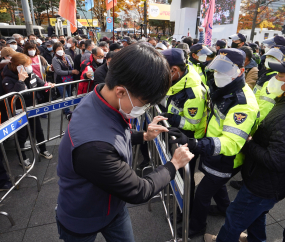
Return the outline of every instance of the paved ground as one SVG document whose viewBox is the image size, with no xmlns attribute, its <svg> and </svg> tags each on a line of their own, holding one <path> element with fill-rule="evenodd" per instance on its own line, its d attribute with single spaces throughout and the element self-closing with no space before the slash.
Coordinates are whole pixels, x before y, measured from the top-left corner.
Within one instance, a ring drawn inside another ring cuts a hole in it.
<svg viewBox="0 0 285 242">
<path fill-rule="evenodd" d="M 17 224 L 12 227 L 6 217 L 0 215 L 0 242 L 54 242 L 59 241 L 55 219 L 54 206 L 55 208 L 58 192 L 57 177 L 56 173 L 59 139 L 48 143 L 48 150 L 54 155 L 53 159 L 49 161 L 44 159 L 37 163 L 31 173 L 39 178 L 41 186 L 40 192 L 37 192 L 35 180 L 26 178 L 21 184 L 19 190 L 14 190 L 0 205 L 0 211 L 5 211 L 11 214 Z M 165 219 L 164 211 L 161 202 L 156 202 L 152 204 L 152 212 L 149 212 L 146 205 L 134 206 L 129 205 L 129 211 L 132 221 L 136 242 L 163 242 L 171 239 L 171 234 L 167 223 Z M 267 231 L 268 237 L 267 241 L 272 242 L 281 242 L 283 229 L 285 226 L 285 201 L 277 204 L 269 213 L 267 217 Z M 10 162 L 12 171 L 16 174 L 21 174 L 21 168 L 18 164 L 17 157 L 13 148 L 13 140 L 5 144 Z M 224 221 L 224 217 L 208 217 L 208 223 L 207 232 L 212 233 L 217 233 Z M 54 113 L 51 124 L 52 130 L 51 136 L 59 132 L 59 113 Z M 228 191 L 231 199 L 233 200 L 238 192 L 228 185 Z M 199 182 L 203 175 L 197 171 L 195 177 L 196 181 Z M 100 234 L 96 241 L 101 242 L 105 241 Z M 194 242 L 202 242 L 202 237 L 191 240 Z M 45 127 L 47 121 L 42 119 L 42 126 Z M 64 120 L 64 127 L 68 123 Z M 238 176 L 233 179 L 240 179 Z"/>
</svg>

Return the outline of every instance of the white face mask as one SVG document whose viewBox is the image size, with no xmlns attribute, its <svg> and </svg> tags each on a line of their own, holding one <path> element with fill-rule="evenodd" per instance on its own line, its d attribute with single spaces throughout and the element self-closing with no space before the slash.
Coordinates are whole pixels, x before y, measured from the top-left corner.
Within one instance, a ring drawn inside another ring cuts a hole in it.
<svg viewBox="0 0 285 242">
<path fill-rule="evenodd" d="M 73 46 L 69 43 L 67 43 L 67 48 L 71 48 Z"/>
<path fill-rule="evenodd" d="M 285 84 L 285 83 L 276 79 L 275 76 L 273 77 L 269 80 L 268 87 L 267 87 L 269 92 L 274 95 L 277 96 L 279 96 L 285 92 L 280 88 Z"/>
<path fill-rule="evenodd" d="M 36 52 L 36 50 L 28 50 L 28 54 L 31 56 L 35 56 Z"/>
<path fill-rule="evenodd" d="M 105 56 L 109 53 L 108 52 L 104 52 L 104 57 L 107 57 Z"/>
<path fill-rule="evenodd" d="M 267 64 L 270 62 L 276 63 L 280 63 L 276 58 L 270 57 L 266 57 L 265 62 L 265 64 L 264 64 L 266 68 L 270 69 L 269 65 Z"/>
<path fill-rule="evenodd" d="M 202 56 L 198 56 L 198 60 L 202 63 L 206 61 L 207 57 L 207 55 L 200 55 Z"/>
<path fill-rule="evenodd" d="M 59 41 L 57 39 L 53 39 L 51 40 L 55 43 Z"/>
<path fill-rule="evenodd" d="M 58 56 L 62 56 L 64 52 L 62 51 L 64 50 L 60 50 L 56 51 L 56 53 Z"/>
<path fill-rule="evenodd" d="M 32 66 L 31 65 L 26 67 L 25 68 L 26 72 L 29 74 L 33 72 Z"/>
<path fill-rule="evenodd" d="M 20 44 L 23 45 L 25 41 L 23 39 L 22 41 L 21 39 Z"/>
<path fill-rule="evenodd" d="M 127 89 L 125 88 L 127 92 L 129 99 L 133 108 L 132 109 L 130 113 L 128 114 L 124 112 L 121 108 L 120 102 L 120 98 L 119 101 L 119 111 L 123 116 L 124 118 L 129 119 L 133 119 L 138 117 L 145 113 L 145 110 L 151 105 L 147 104 L 141 107 L 133 106 L 133 104 L 131 100 L 130 96 Z"/>
<path fill-rule="evenodd" d="M 229 76 L 225 74 L 219 72 L 215 72 L 214 74 L 214 78 L 216 86 L 220 88 L 221 88 L 231 83 L 232 81 L 232 77 Z"/>
<path fill-rule="evenodd" d="M 17 45 L 10 45 L 10 49 L 11 48 L 15 50 L 17 49 Z"/>
<path fill-rule="evenodd" d="M 102 64 L 104 60 L 105 59 L 98 59 L 96 60 L 97 62 Z"/>
</svg>

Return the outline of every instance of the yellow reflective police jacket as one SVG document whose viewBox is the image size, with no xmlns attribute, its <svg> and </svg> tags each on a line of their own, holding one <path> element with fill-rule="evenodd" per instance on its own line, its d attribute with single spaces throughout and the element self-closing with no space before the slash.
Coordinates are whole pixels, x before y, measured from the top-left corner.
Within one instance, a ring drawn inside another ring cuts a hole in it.
<svg viewBox="0 0 285 242">
<path fill-rule="evenodd" d="M 279 72 L 273 71 L 270 69 L 268 70 L 267 70 L 263 73 L 261 75 L 258 79 L 256 84 L 253 90 L 254 95 L 255 93 L 256 100 L 259 100 L 260 94 L 260 92 L 265 82 L 269 81 L 272 77 L 276 75 Z"/>
<path fill-rule="evenodd" d="M 207 85 L 207 77 L 205 73 L 204 73 L 200 63 L 192 57 L 190 57 L 189 60 L 189 65 L 191 65 L 193 67 L 200 77 L 202 82 L 203 82 L 204 85 Z"/>
<path fill-rule="evenodd" d="M 186 130 L 193 131 L 192 135 L 188 135 L 198 139 L 204 137 L 205 133 L 207 116 L 206 103 L 206 89 L 202 86 L 200 78 L 192 66 L 187 65 L 187 73 L 174 85 L 168 91 L 166 100 L 167 102 L 167 109 L 168 113 L 180 115 L 181 117 L 179 128 Z"/>
<path fill-rule="evenodd" d="M 211 113 L 209 117 L 208 122 L 206 137 L 198 141 L 198 145 L 194 151 L 201 154 L 200 169 L 215 176 L 223 178 L 230 178 L 235 168 L 237 168 L 243 164 L 243 154 L 240 152 L 246 141 L 252 129 L 256 124 L 258 118 L 259 112 L 258 104 L 252 91 L 249 86 L 245 84 L 244 75 L 237 78 L 230 84 L 223 88 L 212 88 L 213 84 L 210 82 L 211 96 Z M 222 90 L 227 88 L 227 91 Z"/>
</svg>

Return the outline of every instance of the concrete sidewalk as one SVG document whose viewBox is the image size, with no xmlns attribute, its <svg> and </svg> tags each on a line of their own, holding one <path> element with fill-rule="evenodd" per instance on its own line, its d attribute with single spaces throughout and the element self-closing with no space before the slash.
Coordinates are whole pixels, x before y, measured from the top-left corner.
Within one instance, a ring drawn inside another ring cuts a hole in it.
<svg viewBox="0 0 285 242">
<path fill-rule="evenodd" d="M 25 178 L 21 184 L 19 190 L 14 190 L 0 205 L 0 211 L 8 212 L 12 216 L 15 221 L 16 225 L 12 227 L 6 217 L 0 215 L 0 242 L 54 242 L 59 241 L 58 236 L 54 210 L 57 200 L 58 190 L 56 170 L 58 155 L 58 148 L 60 141 L 59 139 L 53 141 L 48 144 L 47 148 L 53 155 L 53 159 L 49 161 L 42 158 L 40 162 L 36 163 L 34 168 L 31 174 L 38 177 L 41 185 L 41 189 L 39 193 L 36 188 L 36 182 L 32 179 Z M 161 202 L 156 202 L 152 204 L 152 212 L 148 212 L 147 205 L 133 206 L 129 205 L 129 211 L 132 221 L 136 242 L 162 242 L 171 240 L 171 234 L 165 216 L 163 207 Z M 283 200 L 274 207 L 269 213 L 267 217 L 267 226 L 268 242 L 282 242 L 282 235 L 285 224 L 285 201 Z M 14 174 L 20 174 L 22 169 L 18 164 L 18 159 L 12 143 L 4 146 L 8 149 L 7 154 Z M 207 233 L 217 234 L 224 221 L 224 217 L 208 217 L 208 222 Z M 59 126 L 56 120 L 59 120 L 59 114 L 55 114 L 52 121 L 52 135 L 55 135 L 59 130 Z M 227 188 L 232 201 L 238 192 L 228 185 Z M 197 171 L 195 177 L 197 184 L 204 175 Z M 96 241 L 101 242 L 105 241 L 100 233 Z M 191 240 L 194 242 L 203 241 L 202 236 Z M 41 119 L 43 128 L 48 121 Z M 68 122 L 64 121 L 64 130 Z M 238 176 L 232 179 L 241 179 Z M 0 193 L 1 197 L 4 193 Z"/>
</svg>

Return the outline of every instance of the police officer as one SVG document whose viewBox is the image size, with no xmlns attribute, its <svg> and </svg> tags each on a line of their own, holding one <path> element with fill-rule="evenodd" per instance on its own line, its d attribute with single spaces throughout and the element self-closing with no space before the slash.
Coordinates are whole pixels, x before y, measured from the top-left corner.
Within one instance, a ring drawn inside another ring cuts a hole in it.
<svg viewBox="0 0 285 242">
<path fill-rule="evenodd" d="M 191 65 L 199 75 L 203 84 L 206 85 L 207 85 L 207 78 L 205 72 L 205 63 L 207 59 L 207 56 L 212 54 L 212 51 L 208 49 L 205 45 L 201 44 L 194 44 L 194 45 L 190 47 L 190 52 L 189 65 Z"/>
<path fill-rule="evenodd" d="M 167 111 L 160 115 L 167 117 L 169 123 L 172 127 L 176 127 L 182 129 L 184 134 L 191 138 L 199 139 L 204 137 L 205 133 L 207 114 L 206 105 L 206 90 L 201 83 L 200 77 L 192 66 L 186 64 L 183 51 L 180 49 L 176 48 L 174 49 L 169 49 L 161 52 L 167 60 L 171 69 L 172 81 L 172 85 L 166 95 L 164 106 L 166 106 Z M 191 201 L 193 200 L 195 187 L 194 173 L 195 169 L 197 156 L 190 162 L 191 178 Z M 182 216 L 178 216 L 178 222 L 182 220 Z M 193 202 L 189 203 L 193 206 Z"/>
<path fill-rule="evenodd" d="M 216 43 L 216 49 L 218 52 L 221 48 L 222 49 L 226 48 L 226 42 L 222 40 L 218 40 Z"/>
<path fill-rule="evenodd" d="M 260 115 L 259 120 L 260 124 L 268 114 L 271 111 L 275 104 L 275 98 L 277 97 L 276 92 L 270 92 L 268 87 L 269 82 L 277 84 L 275 76 L 279 73 L 277 71 L 273 71 L 270 67 L 270 63 L 273 64 L 278 64 L 283 61 L 285 51 L 285 47 L 276 45 L 271 48 L 265 55 L 266 56 L 265 63 L 266 70 L 258 80 L 253 90 L 254 93 L 259 106 Z M 238 190 L 242 187 L 244 181 L 231 181 L 230 184 L 232 187 Z M 252 133 L 252 134 L 255 132 L 257 127 L 256 126 Z M 272 90 L 274 88 L 271 86 Z"/>
<path fill-rule="evenodd" d="M 243 34 L 239 33 L 237 34 L 236 34 L 229 36 L 229 39 L 233 39 L 232 40 L 231 48 L 238 48 L 242 47 L 245 43 L 246 42 L 246 38 Z"/>
<path fill-rule="evenodd" d="M 208 121 L 206 137 L 202 139 L 190 139 L 177 129 L 171 128 L 169 134 L 178 137 L 169 143 L 176 142 L 182 144 L 187 143 L 190 150 L 201 155 L 199 168 L 205 175 L 198 186 L 195 197 L 189 227 L 189 237 L 192 238 L 205 232 L 207 213 L 214 215 L 225 214 L 226 210 L 230 203 L 225 184 L 239 171 L 243 161 L 243 156 L 240 152 L 248 137 L 256 121 L 258 113 L 258 105 L 251 89 L 245 84 L 244 71 L 245 53 L 237 49 L 225 49 L 220 51 L 218 55 L 207 68 L 215 70 L 214 81 L 210 81 L 211 112 Z M 217 205 L 210 205 L 213 197 Z M 178 235 L 181 235 L 181 231 L 178 231 Z"/>
</svg>

